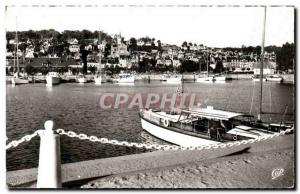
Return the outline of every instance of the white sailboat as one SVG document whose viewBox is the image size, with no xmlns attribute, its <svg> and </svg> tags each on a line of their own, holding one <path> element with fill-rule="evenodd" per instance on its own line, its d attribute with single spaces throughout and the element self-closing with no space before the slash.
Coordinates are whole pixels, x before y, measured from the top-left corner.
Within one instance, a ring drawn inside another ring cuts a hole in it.
<svg viewBox="0 0 300 194">
<path fill-rule="evenodd" d="M 273 74 L 275 75 L 270 75 L 266 77 L 266 81 L 271 82 L 275 82 L 280 83 L 284 80 L 283 79 L 281 76 L 277 75 Z"/>
<path fill-rule="evenodd" d="M 94 81 L 96 85 L 101 85 L 101 84 L 106 82 L 106 80 L 105 76 L 102 75 L 101 66 L 101 48 L 99 48 L 99 63 L 97 69 L 96 76 L 94 77 Z M 100 37 L 100 29 L 99 32 L 99 44 L 101 43 L 100 40 L 101 40 Z"/>
<path fill-rule="evenodd" d="M 19 71 L 19 62 L 18 57 L 19 59 L 18 54 L 18 29 L 16 29 L 16 59 L 17 67 L 17 71 L 14 75 L 11 80 L 12 85 L 28 84 L 29 82 L 29 80 L 25 78 L 20 76 Z"/>
<path fill-rule="evenodd" d="M 83 75 L 78 75 L 75 80 L 77 83 L 83 84 L 88 82 L 87 78 Z"/>
<path fill-rule="evenodd" d="M 207 72 L 206 76 L 202 77 L 199 73 L 198 79 L 197 77 L 196 82 L 201 83 L 211 83 L 215 81 L 216 81 L 215 76 L 211 75 L 209 75 L 209 66 L 210 60 L 208 60 L 206 61 L 207 67 Z M 210 59 L 210 56 L 209 57 Z"/>
<path fill-rule="evenodd" d="M 46 76 L 46 86 L 50 86 L 59 84 L 61 80 L 61 79 L 60 75 L 56 72 L 49 72 Z"/>
</svg>

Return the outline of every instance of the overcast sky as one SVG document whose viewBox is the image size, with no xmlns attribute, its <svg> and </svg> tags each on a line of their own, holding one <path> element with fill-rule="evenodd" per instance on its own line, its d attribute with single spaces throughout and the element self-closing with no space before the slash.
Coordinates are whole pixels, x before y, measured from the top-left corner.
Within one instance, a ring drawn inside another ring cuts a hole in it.
<svg viewBox="0 0 300 194">
<path fill-rule="evenodd" d="M 6 29 L 13 32 L 16 28 L 16 15 L 18 19 L 18 31 L 29 30 L 54 29 L 59 31 L 68 30 L 78 30 L 87 29 L 92 31 L 100 29 L 110 34 L 121 33 L 127 40 L 131 37 L 139 38 L 145 36 L 153 37 L 160 40 L 164 43 L 168 43 L 180 45 L 184 41 L 207 45 L 213 47 L 224 47 L 228 46 L 239 47 L 243 45 L 250 46 L 261 45 L 262 35 L 263 11 L 263 7 L 131 7 L 127 6 L 123 7 L 68 7 L 64 6 L 60 7 L 8 7 L 6 14 Z M 290 7 L 267 7 L 267 14 L 266 37 L 266 45 L 281 45 L 286 42 L 294 42 L 294 8 Z"/>
</svg>

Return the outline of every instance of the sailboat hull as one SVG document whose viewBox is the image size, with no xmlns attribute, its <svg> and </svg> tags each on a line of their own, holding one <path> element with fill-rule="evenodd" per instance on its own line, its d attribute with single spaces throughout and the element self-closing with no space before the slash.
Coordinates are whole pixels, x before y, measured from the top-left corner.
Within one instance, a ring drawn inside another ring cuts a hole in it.
<svg viewBox="0 0 300 194">
<path fill-rule="evenodd" d="M 283 81 L 283 78 L 279 77 L 268 77 L 267 76 L 266 81 L 271 82 L 279 82 L 279 83 Z"/>
<path fill-rule="evenodd" d="M 125 78 L 123 78 L 115 79 L 114 81 L 121 84 L 124 83 L 134 83 L 135 80 L 133 76 Z"/>
<path fill-rule="evenodd" d="M 30 81 L 25 79 L 19 78 L 15 78 L 14 76 L 11 80 L 11 82 L 13 85 L 28 84 L 29 82 Z"/>
<path fill-rule="evenodd" d="M 60 83 L 60 78 L 59 77 L 47 76 L 46 79 L 46 85 L 49 86 L 56 85 Z"/>
<path fill-rule="evenodd" d="M 200 82 L 205 82 L 203 83 L 208 82 L 214 82 L 215 80 L 215 78 L 213 77 L 199 77 L 201 78 L 197 78 L 196 81 L 197 82 L 202 83 Z"/>
<path fill-rule="evenodd" d="M 183 79 L 181 77 L 178 77 L 174 78 L 168 78 L 166 79 L 166 83 L 173 84 L 177 84 L 181 83 L 181 79 Z"/>
<path fill-rule="evenodd" d="M 194 146 L 209 145 L 219 143 L 219 142 L 207 139 L 200 138 L 189 135 L 182 133 L 174 131 L 168 129 L 150 122 L 142 117 L 140 117 L 141 119 L 142 128 L 149 133 L 154 136 L 167 142 L 182 146 Z"/>
<path fill-rule="evenodd" d="M 94 81 L 96 85 L 101 85 L 101 84 L 106 82 L 106 78 L 101 76 L 97 77 L 94 77 Z"/>
<path fill-rule="evenodd" d="M 83 77 L 79 78 L 78 79 L 77 77 L 76 82 L 81 83 L 87 83 L 87 78 Z"/>
</svg>

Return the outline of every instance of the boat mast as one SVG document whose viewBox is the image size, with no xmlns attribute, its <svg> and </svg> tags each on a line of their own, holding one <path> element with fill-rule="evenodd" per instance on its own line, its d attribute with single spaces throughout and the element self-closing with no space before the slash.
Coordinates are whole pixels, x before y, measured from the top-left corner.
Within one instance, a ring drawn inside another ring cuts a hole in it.
<svg viewBox="0 0 300 194">
<path fill-rule="evenodd" d="M 99 31 L 99 39 L 98 37 L 99 41 L 99 66 L 98 71 L 100 74 L 101 76 L 101 43 L 100 32 L 100 28 Z"/>
<path fill-rule="evenodd" d="M 261 121 L 262 107 L 262 99 L 263 83 L 263 70 L 264 60 L 264 56 L 265 48 L 264 50 L 265 38 L 265 34 L 266 18 L 266 6 L 264 6 L 263 26 L 262 37 L 262 51 L 261 58 L 260 75 L 260 96 L 259 109 L 258 120 Z"/>
<path fill-rule="evenodd" d="M 209 53 L 206 61 L 207 67 L 207 77 L 209 77 L 209 67 L 210 57 L 210 53 Z"/>
<path fill-rule="evenodd" d="M 17 17 L 16 20 L 16 56 L 17 70 L 17 74 L 19 74 L 19 68 L 18 53 L 18 28 Z"/>
</svg>

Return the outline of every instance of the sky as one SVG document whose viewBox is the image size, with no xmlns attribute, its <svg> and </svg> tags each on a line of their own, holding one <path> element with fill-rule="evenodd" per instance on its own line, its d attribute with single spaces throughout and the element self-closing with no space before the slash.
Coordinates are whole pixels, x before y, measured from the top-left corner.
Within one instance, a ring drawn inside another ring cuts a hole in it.
<svg viewBox="0 0 300 194">
<path fill-rule="evenodd" d="M 15 31 L 16 27 L 16 16 L 17 18 L 19 31 L 29 30 L 54 29 L 58 31 L 69 30 L 78 30 L 87 29 L 93 31 L 99 29 L 110 34 L 121 33 L 127 40 L 131 37 L 139 38 L 147 36 L 152 37 L 165 43 L 181 45 L 183 41 L 206 45 L 212 47 L 231 47 L 252 46 L 261 45 L 262 39 L 263 16 L 264 10 L 262 7 L 174 7 L 161 7 L 157 6 L 151 7 L 130 7 L 125 5 L 124 7 L 100 6 L 87 7 L 83 6 L 79 7 L 69 7 L 65 6 L 55 7 L 34 7 L 30 6 L 24 7 L 19 6 L 15 7 L 8 7 L 6 13 L 6 31 Z M 294 42 L 294 7 L 268 7 L 267 11 L 266 34 L 265 45 L 275 45 L 280 46 L 287 42 Z"/>
</svg>

